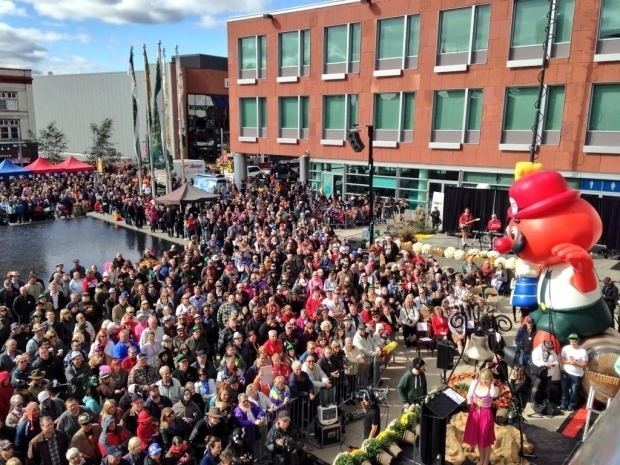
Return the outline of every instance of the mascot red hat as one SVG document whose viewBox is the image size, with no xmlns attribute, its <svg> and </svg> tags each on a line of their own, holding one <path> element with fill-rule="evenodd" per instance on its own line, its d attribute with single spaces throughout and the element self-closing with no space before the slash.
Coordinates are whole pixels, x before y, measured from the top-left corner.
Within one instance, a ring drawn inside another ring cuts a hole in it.
<svg viewBox="0 0 620 465">
<path fill-rule="evenodd" d="M 509 214 L 512 218 L 519 219 L 535 218 L 543 216 L 558 208 L 569 204 L 575 201 L 580 195 L 578 191 L 571 189 L 563 177 L 557 171 L 542 171 L 526 176 L 513 183 L 509 190 L 510 204 Z"/>
</svg>

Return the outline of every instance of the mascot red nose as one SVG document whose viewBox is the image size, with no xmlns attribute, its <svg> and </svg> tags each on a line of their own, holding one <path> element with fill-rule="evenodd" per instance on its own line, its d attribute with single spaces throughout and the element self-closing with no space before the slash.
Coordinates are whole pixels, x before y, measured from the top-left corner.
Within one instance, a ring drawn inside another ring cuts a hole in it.
<svg viewBox="0 0 620 465">
<path fill-rule="evenodd" d="M 580 197 L 580 193 L 570 188 L 564 178 L 556 171 L 539 171 L 527 175 L 514 182 L 509 190 L 510 206 L 508 214 L 510 219 L 505 236 L 495 241 L 495 249 L 501 253 L 513 252 L 520 258 L 540 267 L 537 293 L 538 309 L 531 314 L 537 326 L 537 341 L 555 336 L 556 342 L 565 342 L 571 332 L 586 337 L 600 333 L 611 325 L 611 316 L 602 297 L 592 259 L 588 251 L 599 239 L 602 229 L 601 219 L 592 206 Z"/>
</svg>

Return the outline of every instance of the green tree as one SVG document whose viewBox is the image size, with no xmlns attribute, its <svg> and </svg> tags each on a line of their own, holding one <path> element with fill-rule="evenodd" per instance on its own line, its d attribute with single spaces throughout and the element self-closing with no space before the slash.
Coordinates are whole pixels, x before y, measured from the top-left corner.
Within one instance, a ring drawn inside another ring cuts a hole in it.
<svg viewBox="0 0 620 465">
<path fill-rule="evenodd" d="M 90 163 L 95 163 L 97 158 L 101 157 L 105 165 L 107 165 L 120 159 L 120 154 L 116 149 L 110 140 L 113 133 L 113 120 L 110 118 L 106 118 L 98 125 L 92 122 L 90 126 L 92 137 L 92 145 L 86 153 L 87 159 Z"/>
<path fill-rule="evenodd" d="M 56 126 L 56 122 L 53 121 L 44 128 L 39 131 L 39 134 L 38 138 L 31 130 L 28 130 L 28 137 L 31 142 L 37 143 L 39 152 L 43 154 L 44 157 L 53 163 L 59 162 L 63 159 L 62 154 L 67 148 L 67 138 L 64 132 Z"/>
</svg>

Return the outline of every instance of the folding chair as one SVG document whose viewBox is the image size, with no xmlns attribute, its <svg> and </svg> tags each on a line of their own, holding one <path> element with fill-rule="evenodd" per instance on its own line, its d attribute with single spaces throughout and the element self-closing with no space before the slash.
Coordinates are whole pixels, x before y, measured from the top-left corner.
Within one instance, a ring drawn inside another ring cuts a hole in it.
<svg viewBox="0 0 620 465">
<path fill-rule="evenodd" d="M 428 322 L 424 321 L 421 321 L 416 324 L 416 330 L 415 330 L 417 338 L 416 341 L 417 352 L 419 357 L 421 347 L 424 347 L 431 352 L 433 356 L 436 345 L 436 343 L 432 336 L 431 328 Z"/>
</svg>

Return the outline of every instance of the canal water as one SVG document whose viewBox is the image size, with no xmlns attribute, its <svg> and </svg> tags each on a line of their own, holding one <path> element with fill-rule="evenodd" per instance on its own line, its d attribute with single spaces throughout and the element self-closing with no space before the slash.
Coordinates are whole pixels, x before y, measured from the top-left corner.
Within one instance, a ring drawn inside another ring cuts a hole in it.
<svg viewBox="0 0 620 465">
<path fill-rule="evenodd" d="M 46 280 L 54 270 L 57 263 L 65 263 L 65 270 L 71 269 L 73 259 L 78 258 L 85 268 L 95 264 L 101 272 L 105 262 L 110 262 L 119 251 L 124 257 L 133 261 L 141 257 L 145 249 L 149 249 L 158 254 L 174 245 L 167 241 L 89 217 L 82 218 L 63 219 L 13 226 L 0 227 L 0 273 L 4 276 L 8 270 L 17 270 L 23 276 L 33 270 Z"/>
</svg>

